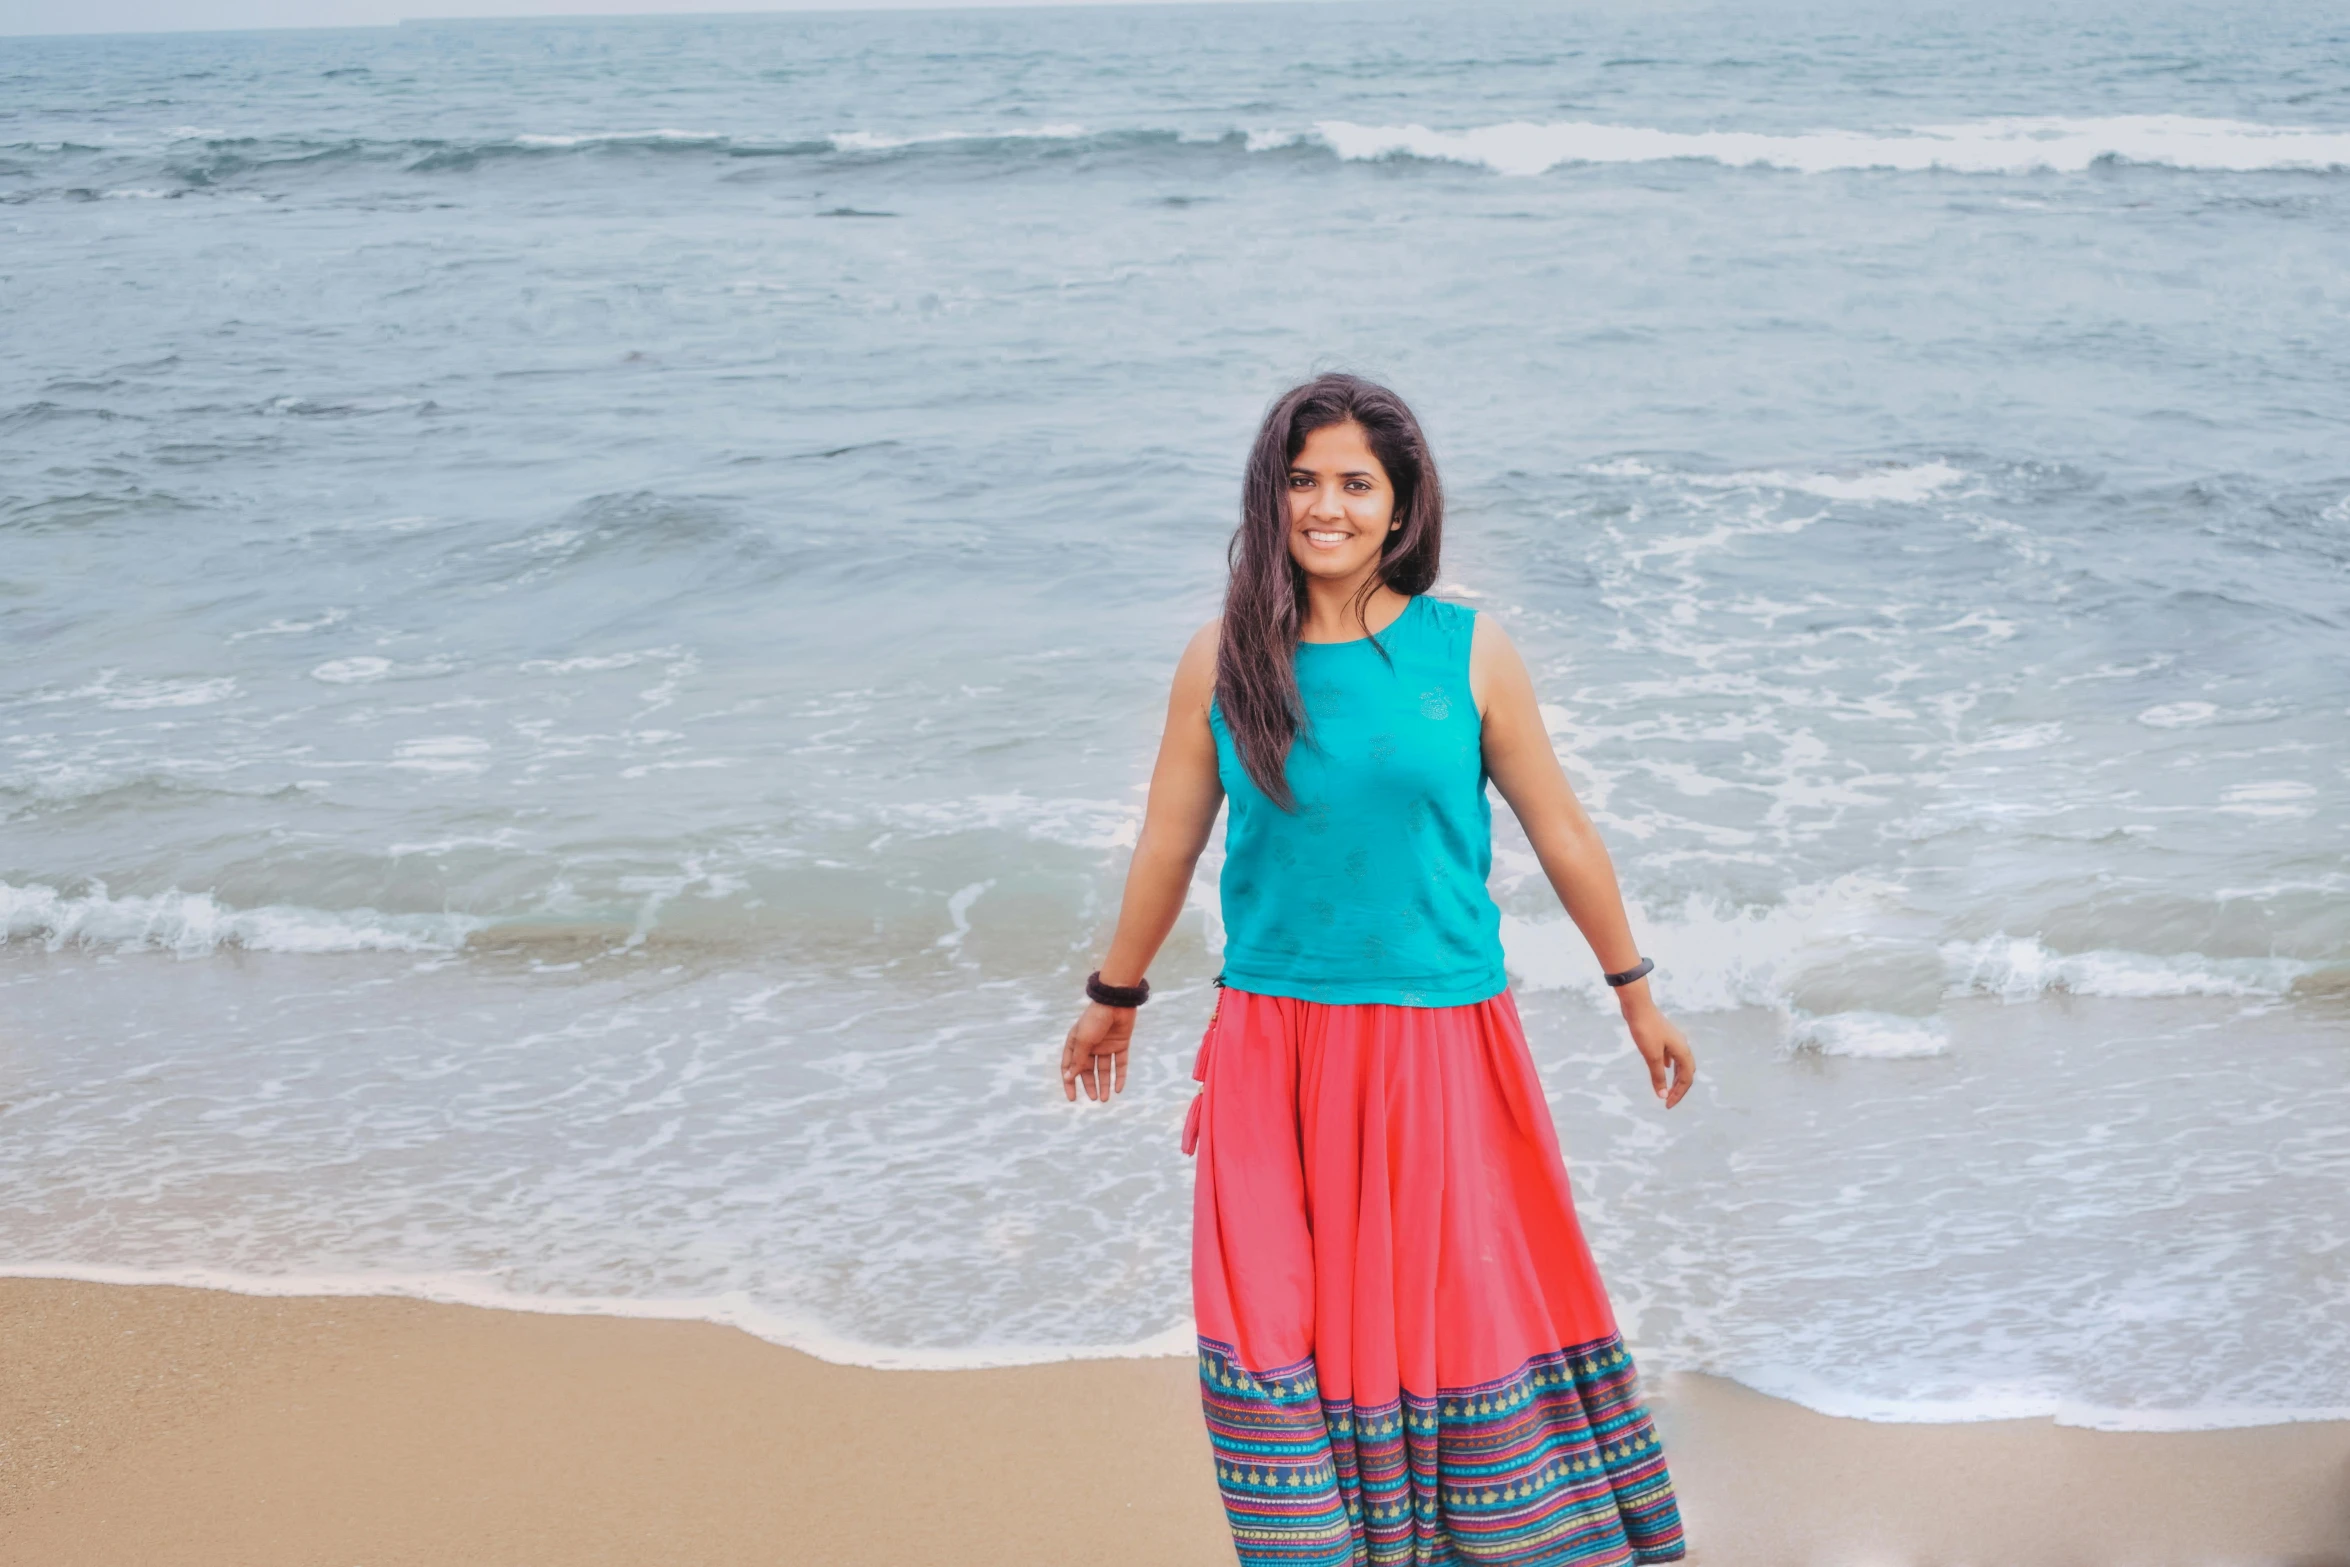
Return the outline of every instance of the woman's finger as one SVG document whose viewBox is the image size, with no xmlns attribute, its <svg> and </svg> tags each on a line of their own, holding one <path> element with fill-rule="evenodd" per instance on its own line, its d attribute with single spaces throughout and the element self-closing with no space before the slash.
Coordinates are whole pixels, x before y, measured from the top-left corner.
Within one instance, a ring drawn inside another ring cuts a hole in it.
<svg viewBox="0 0 2350 1567">
<path fill-rule="evenodd" d="M 1125 1088 L 1130 1039 L 1114 1037 L 1083 1037 L 1083 1019 L 1066 1034 L 1061 1060 L 1061 1077 L 1065 1099 L 1074 1103 L 1081 1085 L 1089 1102 L 1104 1102 Z"/>
<path fill-rule="evenodd" d="M 1694 1056 L 1685 1041 L 1676 1040 L 1668 1049 L 1673 1071 L 1673 1085 L 1665 1100 L 1668 1109 L 1678 1104 L 1688 1091 L 1694 1080 L 1695 1072 Z"/>
<path fill-rule="evenodd" d="M 1075 1097 L 1074 1068 L 1072 1059 L 1075 1040 L 1074 1027 L 1065 1039 L 1060 1061 L 1061 1084 L 1067 1100 L 1073 1102 Z"/>
</svg>

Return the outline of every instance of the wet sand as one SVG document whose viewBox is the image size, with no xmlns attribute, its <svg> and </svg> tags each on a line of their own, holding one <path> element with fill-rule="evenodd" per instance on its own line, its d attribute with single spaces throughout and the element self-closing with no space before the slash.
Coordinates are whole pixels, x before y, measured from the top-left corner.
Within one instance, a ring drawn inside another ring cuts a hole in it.
<svg viewBox="0 0 2350 1567">
<path fill-rule="evenodd" d="M 0 1279 L 0 1563 L 29 1567 L 611 1564 L 1230 1564 L 1188 1359 L 1084 1362 L 1002 1370 L 890 1372 L 838 1367 L 712 1324 L 548 1316 L 380 1298 L 255 1298 L 205 1290 Z M 1727 1567 L 1921 1562 L 2013 1567 L 2232 1562 L 2350 1565 L 2350 1422 L 2173 1434 L 2103 1434 L 2034 1421 L 1907 1427 L 1828 1418 L 1708 1377 L 1675 1377 L 1652 1388 L 1693 1539 L 1692 1561 Z"/>
</svg>

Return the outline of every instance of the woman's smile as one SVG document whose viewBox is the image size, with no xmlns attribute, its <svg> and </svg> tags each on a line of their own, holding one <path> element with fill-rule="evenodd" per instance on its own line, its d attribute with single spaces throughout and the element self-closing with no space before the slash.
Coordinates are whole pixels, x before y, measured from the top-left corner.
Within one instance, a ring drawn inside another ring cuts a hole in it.
<svg viewBox="0 0 2350 1567">
<path fill-rule="evenodd" d="M 1366 576 L 1375 570 L 1388 534 L 1396 528 L 1397 494 L 1362 425 L 1348 420 L 1310 432 L 1289 464 L 1287 479 L 1291 558 L 1309 574 L 1328 580 Z"/>
</svg>

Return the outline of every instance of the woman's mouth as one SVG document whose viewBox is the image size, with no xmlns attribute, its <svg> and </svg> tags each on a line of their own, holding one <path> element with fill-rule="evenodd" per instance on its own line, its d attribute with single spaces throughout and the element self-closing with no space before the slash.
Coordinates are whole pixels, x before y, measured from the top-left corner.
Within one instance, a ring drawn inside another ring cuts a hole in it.
<svg viewBox="0 0 2350 1567">
<path fill-rule="evenodd" d="M 1317 547 L 1326 549 L 1338 547 L 1352 539 L 1352 533 L 1309 529 L 1304 532 L 1308 542 Z"/>
</svg>

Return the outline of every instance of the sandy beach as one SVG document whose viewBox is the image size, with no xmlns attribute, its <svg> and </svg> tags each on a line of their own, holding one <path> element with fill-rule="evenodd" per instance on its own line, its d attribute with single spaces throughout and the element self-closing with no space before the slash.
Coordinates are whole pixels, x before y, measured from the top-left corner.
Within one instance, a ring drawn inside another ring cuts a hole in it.
<svg viewBox="0 0 2350 1567">
<path fill-rule="evenodd" d="M 832 1365 L 711 1324 L 548 1316 L 380 1298 L 256 1298 L 203 1290 L 0 1280 L 0 1562 L 30 1566 L 458 1563 L 1212 1564 L 1231 1560 L 1185 1359 L 1109 1361 L 961 1372 L 882 1372 Z M 2155 1435 L 2090 1432 L 2037 1421 L 1935 1426 L 1833 1420 L 1707 1377 L 1674 1377 L 1654 1389 L 1695 1544 L 1691 1559 L 1728 1567 L 1842 1563 L 2285 1563 L 2301 1567 L 2350 1562 L 2350 1423 Z"/>
</svg>

